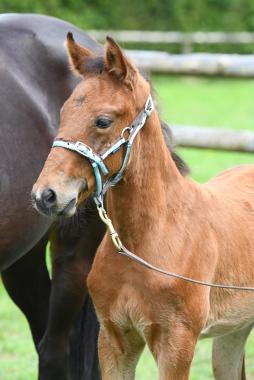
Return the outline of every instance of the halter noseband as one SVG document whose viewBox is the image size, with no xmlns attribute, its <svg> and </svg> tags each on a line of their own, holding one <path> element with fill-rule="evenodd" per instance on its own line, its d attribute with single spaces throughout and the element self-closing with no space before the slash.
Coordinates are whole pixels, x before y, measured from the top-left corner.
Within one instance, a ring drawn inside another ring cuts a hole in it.
<svg viewBox="0 0 254 380">
<path fill-rule="evenodd" d="M 131 150 L 134 139 L 145 123 L 147 119 L 151 114 L 154 108 L 151 95 L 150 94 L 143 109 L 129 126 L 123 129 L 121 135 L 115 143 L 107 150 L 101 154 L 96 153 L 90 147 L 83 143 L 78 141 L 76 142 L 59 139 L 55 139 L 52 146 L 53 148 L 58 147 L 62 147 L 66 149 L 74 151 L 87 158 L 90 162 L 93 168 L 96 181 L 96 190 L 93 197 L 97 206 L 103 206 L 103 196 L 109 188 L 117 184 L 122 178 L 128 163 Z M 106 175 L 110 172 L 104 162 L 104 161 L 109 155 L 117 152 L 122 145 L 126 147 L 125 155 L 121 167 L 118 172 L 111 177 L 103 184 L 101 175 Z M 127 139 L 123 134 L 128 131 L 129 134 Z"/>
</svg>

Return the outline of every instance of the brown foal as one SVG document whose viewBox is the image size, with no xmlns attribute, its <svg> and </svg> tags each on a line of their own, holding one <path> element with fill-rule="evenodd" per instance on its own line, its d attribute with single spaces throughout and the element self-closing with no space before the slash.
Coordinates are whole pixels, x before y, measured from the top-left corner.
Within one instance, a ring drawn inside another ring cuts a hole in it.
<svg viewBox="0 0 254 380">
<path fill-rule="evenodd" d="M 107 211 L 124 245 L 138 256 L 163 269 L 200 280 L 228 284 L 254 286 L 254 165 L 248 165 L 228 170 L 204 185 L 200 185 L 179 173 L 163 139 L 158 113 L 154 110 L 135 140 L 123 179 L 107 192 Z M 107 232 L 97 252 L 93 266 L 88 278 L 88 285 L 100 323 L 99 350 L 102 380 L 132 380 L 135 376 L 135 366 L 146 343 L 149 347 L 157 363 L 161 380 L 188 380 L 197 339 L 201 337 L 214 337 L 213 360 L 214 375 L 217 380 L 235 380 L 246 379 L 242 369 L 245 343 L 254 321 L 254 293 L 208 288 L 161 275 L 117 254 L 109 234 Z M 108 38 L 104 57 L 97 57 L 93 53 L 77 44 L 70 34 L 66 42 L 73 69 L 85 78 L 76 88 L 63 107 L 58 138 L 85 143 L 100 154 L 111 146 L 142 109 L 151 91 L 150 86 L 113 40 Z M 55 204 L 51 211 L 52 215 L 66 214 L 73 215 L 78 205 L 94 191 L 96 183 L 91 164 L 80 155 L 62 148 L 53 148 L 50 153 L 43 170 L 33 189 L 38 200 L 48 188 L 54 194 Z M 126 148 L 121 148 L 105 160 L 110 176 L 120 169 Z"/>
</svg>

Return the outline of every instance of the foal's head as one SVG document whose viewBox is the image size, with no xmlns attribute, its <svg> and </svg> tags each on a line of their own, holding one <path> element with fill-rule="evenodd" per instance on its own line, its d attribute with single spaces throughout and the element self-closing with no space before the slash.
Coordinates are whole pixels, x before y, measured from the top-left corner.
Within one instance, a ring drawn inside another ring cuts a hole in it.
<svg viewBox="0 0 254 380">
<path fill-rule="evenodd" d="M 150 85 L 139 73 L 132 63 L 128 60 L 116 42 L 108 37 L 106 44 L 104 57 L 99 57 L 89 50 L 79 45 L 74 40 L 70 32 L 67 37 L 67 48 L 72 69 L 83 78 L 63 107 L 61 113 L 60 127 L 57 139 L 79 141 L 89 146 L 97 153 L 102 153 L 120 136 L 123 129 L 131 124 L 137 115 L 142 110 L 150 92 Z M 71 216 L 75 213 L 77 205 L 81 200 L 86 198 L 95 188 L 96 183 L 92 167 L 88 160 L 77 153 L 61 148 L 52 148 L 41 174 L 34 186 L 32 194 L 33 199 L 39 211 L 47 215 L 60 215 Z M 121 166 L 123 157 L 123 147 L 105 160 L 109 172 L 108 176 L 117 172 Z"/>
</svg>

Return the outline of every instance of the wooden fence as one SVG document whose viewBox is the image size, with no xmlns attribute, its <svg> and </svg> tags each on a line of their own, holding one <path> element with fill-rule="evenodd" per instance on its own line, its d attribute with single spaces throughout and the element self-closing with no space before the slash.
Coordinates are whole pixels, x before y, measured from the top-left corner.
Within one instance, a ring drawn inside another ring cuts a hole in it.
<svg viewBox="0 0 254 380">
<path fill-rule="evenodd" d="M 199 32 L 187 33 L 175 31 L 153 31 L 121 30 L 123 31 L 115 30 L 91 30 L 87 32 L 101 42 L 105 41 L 105 36 L 109 35 L 116 39 L 120 43 L 124 42 L 135 43 L 164 44 L 181 44 L 183 53 L 190 53 L 192 49 L 192 44 L 254 44 L 254 32 Z"/>
<path fill-rule="evenodd" d="M 89 30 L 88 33 L 99 41 L 104 43 L 106 35 L 110 35 L 121 43 L 125 42 L 138 43 L 163 44 L 181 44 L 184 54 L 178 55 L 155 51 L 144 51 L 128 50 L 127 53 L 135 62 L 140 67 L 148 71 L 181 74 L 222 75 L 229 76 L 254 77 L 254 55 L 220 54 L 196 53 L 190 53 L 192 49 L 192 44 L 253 44 L 254 51 L 254 33 L 250 32 L 203 32 L 185 33 L 174 31 L 163 32 L 159 31 L 143 31 Z M 231 151 L 254 152 L 254 132 L 250 131 L 237 131 L 228 129 L 175 125 L 171 125 L 170 128 L 173 133 L 173 142 L 178 146 Z"/>
<path fill-rule="evenodd" d="M 229 151 L 250 152 L 254 152 L 254 132 L 250 131 L 239 131 L 227 129 L 190 126 L 174 125 L 170 125 L 169 135 L 171 139 L 171 131 L 173 135 L 173 143 L 179 146 L 186 147 L 192 147 L 206 149 L 222 150 Z"/>
<path fill-rule="evenodd" d="M 127 50 L 128 54 L 139 67 L 148 72 L 200 75 L 211 75 L 241 77 L 254 77 L 254 54 L 245 55 L 231 54 L 190 53 L 192 44 L 220 44 L 224 43 L 239 44 L 253 44 L 253 52 L 254 50 L 254 33 L 244 32 L 233 33 L 213 32 L 198 32 L 192 33 L 170 32 L 146 31 L 113 31 L 91 30 L 87 32 L 100 41 L 105 41 L 105 35 L 111 35 L 119 42 L 144 42 L 165 44 L 178 43 L 183 45 L 184 54 L 170 54 L 166 52 L 146 50 Z"/>
<path fill-rule="evenodd" d="M 127 50 L 126 52 L 137 65 L 139 67 L 148 72 L 190 75 L 201 75 L 239 77 L 243 77 L 247 78 L 254 77 L 254 55 L 222 54 L 202 53 L 180 54 L 170 54 L 165 52 L 151 51 L 145 51 Z"/>
</svg>

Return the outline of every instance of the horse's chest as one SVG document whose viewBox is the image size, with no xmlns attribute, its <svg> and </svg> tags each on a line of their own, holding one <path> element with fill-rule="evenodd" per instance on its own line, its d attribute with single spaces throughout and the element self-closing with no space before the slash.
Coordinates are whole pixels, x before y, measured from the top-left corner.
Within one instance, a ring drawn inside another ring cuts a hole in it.
<svg viewBox="0 0 254 380">
<path fill-rule="evenodd" d="M 158 315 L 158 306 L 153 291 L 144 279 L 139 276 L 135 277 L 118 272 L 118 281 L 116 282 L 115 276 L 109 277 L 108 275 L 106 282 L 103 274 L 102 278 L 105 280 L 98 282 L 92 272 L 89 276 L 88 283 L 89 288 L 96 310 L 100 323 L 110 323 L 118 329 L 122 331 L 127 331 L 134 328 L 144 337 L 146 329 L 153 323 L 156 318 L 155 316 Z"/>
</svg>

